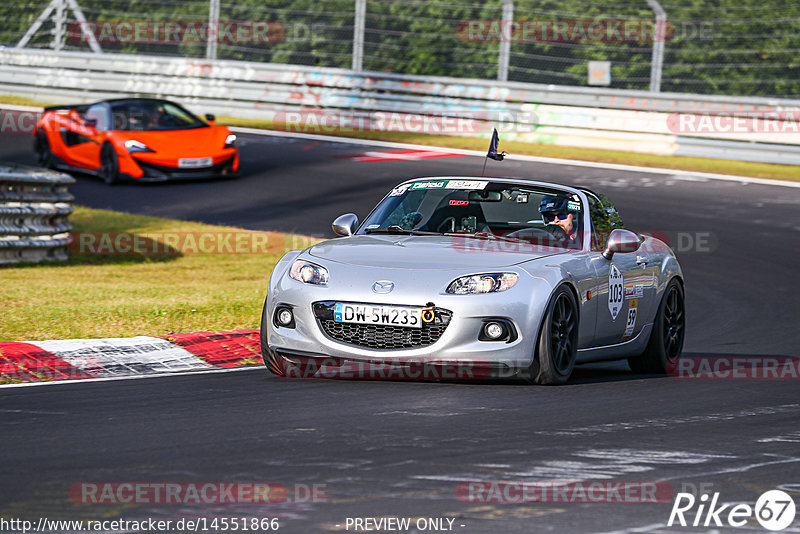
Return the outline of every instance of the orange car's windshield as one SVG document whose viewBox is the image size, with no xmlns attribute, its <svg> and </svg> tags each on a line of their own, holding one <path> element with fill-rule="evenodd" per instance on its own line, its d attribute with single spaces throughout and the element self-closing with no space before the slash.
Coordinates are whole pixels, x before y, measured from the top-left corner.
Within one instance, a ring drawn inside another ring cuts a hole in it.
<svg viewBox="0 0 800 534">
<path fill-rule="evenodd" d="M 145 131 L 157 131 L 190 129 L 203 127 L 208 125 L 187 110 L 175 104 L 169 102 L 156 100 L 133 100 L 114 103 L 111 107 L 113 122 L 113 129 L 118 130 Z"/>
</svg>

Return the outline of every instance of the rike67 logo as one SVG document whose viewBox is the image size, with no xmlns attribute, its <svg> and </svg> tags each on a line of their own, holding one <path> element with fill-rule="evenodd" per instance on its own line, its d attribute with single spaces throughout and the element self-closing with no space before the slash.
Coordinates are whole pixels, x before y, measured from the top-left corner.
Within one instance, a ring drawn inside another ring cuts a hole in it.
<svg viewBox="0 0 800 534">
<path fill-rule="evenodd" d="M 789 527 L 794 522 L 796 511 L 795 504 L 791 496 L 782 490 L 771 490 L 762 494 L 753 506 L 743 503 L 719 503 L 719 492 L 715 492 L 711 497 L 704 493 L 698 499 L 692 493 L 678 493 L 666 526 L 683 526 L 702 527 L 716 526 L 745 527 L 754 519 L 765 529 L 773 531 L 780 531 Z"/>
</svg>

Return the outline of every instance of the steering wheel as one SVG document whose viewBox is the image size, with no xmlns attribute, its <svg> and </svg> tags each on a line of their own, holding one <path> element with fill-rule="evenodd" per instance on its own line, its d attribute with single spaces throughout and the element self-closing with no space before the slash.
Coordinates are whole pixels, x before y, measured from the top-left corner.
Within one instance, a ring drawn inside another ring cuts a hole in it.
<svg viewBox="0 0 800 534">
<path fill-rule="evenodd" d="M 407 214 L 402 217 L 400 225 L 404 230 L 409 230 L 413 229 L 423 219 L 423 215 L 419 211 L 415 211 Z"/>
<path fill-rule="evenodd" d="M 544 227 L 544 230 L 550 233 L 553 238 L 558 241 L 564 241 L 568 240 L 568 236 L 562 227 L 555 224 L 549 224 Z"/>
</svg>

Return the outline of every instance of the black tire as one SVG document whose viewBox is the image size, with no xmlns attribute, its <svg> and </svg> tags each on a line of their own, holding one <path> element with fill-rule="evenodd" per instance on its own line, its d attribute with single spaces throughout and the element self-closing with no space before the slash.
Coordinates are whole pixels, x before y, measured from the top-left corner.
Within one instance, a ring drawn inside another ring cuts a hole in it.
<svg viewBox="0 0 800 534">
<path fill-rule="evenodd" d="M 554 293 L 548 305 L 542 325 L 533 361 L 528 374 L 530 382 L 542 385 L 557 385 L 566 383 L 570 377 L 575 365 L 577 354 L 579 319 L 576 300 L 572 292 L 566 285 L 562 285 Z"/>
<path fill-rule="evenodd" d="M 632 371 L 639 373 L 665 374 L 676 363 L 682 351 L 685 335 L 685 304 L 683 287 L 678 280 L 672 279 L 668 285 L 660 302 L 649 341 L 645 350 L 641 356 L 628 359 L 628 364 Z"/>
<path fill-rule="evenodd" d="M 286 377 L 287 362 L 283 357 L 275 353 L 269 349 L 267 335 L 269 324 L 269 318 L 267 315 L 267 303 L 265 302 L 262 313 L 260 335 L 260 342 L 263 362 L 266 368 L 274 375 L 281 377 Z"/>
<path fill-rule="evenodd" d="M 107 142 L 102 148 L 100 158 L 100 175 L 104 182 L 110 186 L 119 182 L 119 168 L 118 157 L 112 145 Z"/>
<path fill-rule="evenodd" d="M 35 140 L 34 147 L 39 165 L 46 168 L 54 168 L 54 160 L 52 150 L 49 141 L 45 132 L 41 130 L 39 130 L 36 135 Z"/>
</svg>

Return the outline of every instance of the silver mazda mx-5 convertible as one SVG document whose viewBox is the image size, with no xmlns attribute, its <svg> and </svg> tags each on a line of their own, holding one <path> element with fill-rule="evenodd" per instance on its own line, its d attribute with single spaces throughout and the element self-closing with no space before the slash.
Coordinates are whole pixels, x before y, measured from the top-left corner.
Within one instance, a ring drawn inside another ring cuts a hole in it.
<svg viewBox="0 0 800 534">
<path fill-rule="evenodd" d="M 681 354 L 685 332 L 684 280 L 673 250 L 660 240 L 625 229 L 622 218 L 607 197 L 585 189 L 519 179 L 462 177 L 415 178 L 396 186 L 360 224 L 353 213 L 334 220 L 333 230 L 342 237 L 285 254 L 271 274 L 261 325 L 261 343 L 266 367 L 278 376 L 425 378 L 450 379 L 518 377 L 540 384 L 561 384 L 568 380 L 576 363 L 626 359 L 633 371 L 663 373 Z"/>
</svg>

